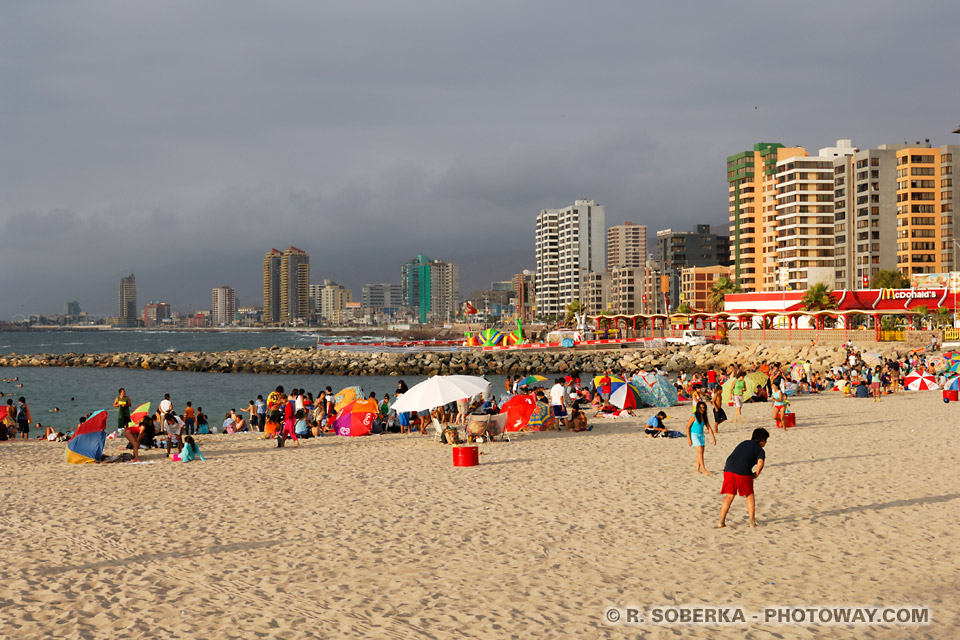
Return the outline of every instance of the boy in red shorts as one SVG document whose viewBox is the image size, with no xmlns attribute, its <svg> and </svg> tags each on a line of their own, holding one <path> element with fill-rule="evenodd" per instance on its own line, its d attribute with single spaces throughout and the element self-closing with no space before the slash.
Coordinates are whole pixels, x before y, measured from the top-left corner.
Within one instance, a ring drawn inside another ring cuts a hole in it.
<svg viewBox="0 0 960 640">
<path fill-rule="evenodd" d="M 753 431 L 751 439 L 740 443 L 728 457 L 725 464 L 722 490 L 723 498 L 719 520 L 716 527 L 721 528 L 725 526 L 725 519 L 736 495 L 746 496 L 747 508 L 751 527 L 757 526 L 755 520 L 755 497 L 753 489 L 753 482 L 759 475 L 764 465 L 765 455 L 764 448 L 769 437 L 769 432 L 762 428 L 758 428 Z M 753 469 L 754 465 L 758 466 L 754 473 Z"/>
</svg>

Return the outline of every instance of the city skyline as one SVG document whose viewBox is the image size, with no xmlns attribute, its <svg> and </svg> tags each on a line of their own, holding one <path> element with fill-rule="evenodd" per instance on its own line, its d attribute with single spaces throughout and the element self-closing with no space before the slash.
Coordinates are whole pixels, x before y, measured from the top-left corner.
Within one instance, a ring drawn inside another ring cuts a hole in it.
<svg viewBox="0 0 960 640">
<path fill-rule="evenodd" d="M 726 157 L 765 139 L 815 150 L 849 137 L 863 150 L 929 138 L 934 147 L 956 143 L 958 88 L 954 82 L 952 34 L 960 9 L 954 2 L 907 4 L 864 2 L 799 7 L 747 2 L 734 17 L 725 5 L 591 6 L 570 2 L 439 6 L 378 4 L 266 5 L 238 0 L 229 4 L 7 4 L 0 8 L 0 56 L 19 61 L 0 70 L 7 92 L 0 108 L 6 131 L 0 184 L 0 237 L 7 239 L 0 260 L 0 318 L 61 310 L 65 301 L 77 300 L 86 312 L 108 314 L 116 305 L 116 282 L 133 271 L 148 298 L 170 300 L 186 311 L 208 307 L 211 287 L 235 282 L 238 299 L 258 300 L 264 247 L 285 245 L 291 234 L 314 258 L 311 269 L 360 293 L 362 284 L 381 281 L 412 254 L 445 255 L 459 262 L 463 292 L 534 267 L 532 215 L 588 196 L 604 204 L 609 220 L 637 222 L 653 230 L 725 223 L 728 197 L 723 172 Z M 774 31 L 779 53 L 752 59 L 749 73 L 730 72 L 747 46 Z M 544 40 L 562 33 L 578 34 L 566 47 L 543 46 Z M 896 91 L 889 77 L 911 77 L 910 91 Z M 922 67 L 901 52 L 916 45 L 923 58 Z"/>
</svg>

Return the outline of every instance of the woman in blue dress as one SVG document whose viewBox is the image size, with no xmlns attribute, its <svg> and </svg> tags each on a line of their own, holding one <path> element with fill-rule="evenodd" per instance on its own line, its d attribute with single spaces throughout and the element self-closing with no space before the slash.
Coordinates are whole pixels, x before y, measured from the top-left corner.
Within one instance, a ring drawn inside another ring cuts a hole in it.
<svg viewBox="0 0 960 640">
<path fill-rule="evenodd" d="M 697 450 L 697 463 L 696 472 L 706 475 L 713 475 L 705 467 L 704 459 L 705 437 L 705 430 L 709 432 L 714 446 L 716 446 L 716 441 L 715 432 L 709 420 L 707 412 L 707 406 L 704 401 L 697 402 L 694 414 L 689 420 L 687 426 L 687 430 L 688 444 Z"/>
</svg>

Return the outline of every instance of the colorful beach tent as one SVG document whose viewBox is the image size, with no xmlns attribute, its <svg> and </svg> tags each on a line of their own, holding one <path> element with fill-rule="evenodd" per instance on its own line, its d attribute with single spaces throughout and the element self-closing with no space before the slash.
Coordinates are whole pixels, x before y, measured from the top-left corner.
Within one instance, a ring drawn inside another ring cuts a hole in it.
<svg viewBox="0 0 960 640">
<path fill-rule="evenodd" d="M 513 432 L 522 430 L 526 428 L 531 416 L 537 408 L 537 404 L 533 395 L 518 394 L 512 397 L 501 406 L 501 413 L 507 414 L 507 420 L 503 430 Z"/>
<path fill-rule="evenodd" d="M 355 401 L 344 407 L 335 420 L 335 427 L 337 435 L 353 437 L 368 435 L 372 432 L 372 426 L 378 412 L 378 403 L 372 399 L 361 400 Z"/>
<path fill-rule="evenodd" d="M 502 332 L 492 328 L 488 328 L 479 333 L 479 337 L 481 346 L 496 346 L 500 344 L 504 336 Z"/>
<path fill-rule="evenodd" d="M 79 426 L 73 436 L 68 442 L 65 451 L 65 460 L 70 464 L 89 463 L 96 463 L 100 461 L 105 443 L 106 437 L 107 412 L 103 409 L 91 415 L 88 419 Z"/>
<path fill-rule="evenodd" d="M 676 387 L 664 376 L 651 373 L 634 377 L 631 380 L 637 388 L 644 405 L 652 407 L 668 407 L 675 406 L 678 402 L 678 393 Z"/>
</svg>

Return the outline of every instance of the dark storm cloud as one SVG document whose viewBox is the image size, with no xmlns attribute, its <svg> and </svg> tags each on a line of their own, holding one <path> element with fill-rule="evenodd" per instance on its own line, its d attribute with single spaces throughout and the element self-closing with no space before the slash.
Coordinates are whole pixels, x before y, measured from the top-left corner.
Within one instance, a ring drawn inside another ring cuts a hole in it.
<svg viewBox="0 0 960 640">
<path fill-rule="evenodd" d="M 540 208 L 565 206 L 577 198 L 593 198 L 606 206 L 608 225 L 631 219 L 655 229 L 725 221 L 724 158 L 762 140 L 818 149 L 846 137 L 862 148 L 905 139 L 955 142 L 957 93 L 953 28 L 960 13 L 952 1 L 907 5 L 881 2 L 813 3 L 786 7 L 773 3 L 349 3 L 235 2 L 163 2 L 6 3 L 0 10 L 0 164 L 0 230 L 6 250 L 0 254 L 0 315 L 60 311 L 63 301 L 77 298 L 89 312 L 114 312 L 119 277 L 136 272 L 140 300 L 164 298 L 183 310 L 208 307 L 211 287 L 231 284 L 244 304 L 258 302 L 263 252 L 292 245 L 311 252 L 312 281 L 331 278 L 358 289 L 366 281 L 398 281 L 400 263 L 420 253 L 459 262 L 464 293 L 533 266 L 533 221 Z"/>
</svg>

